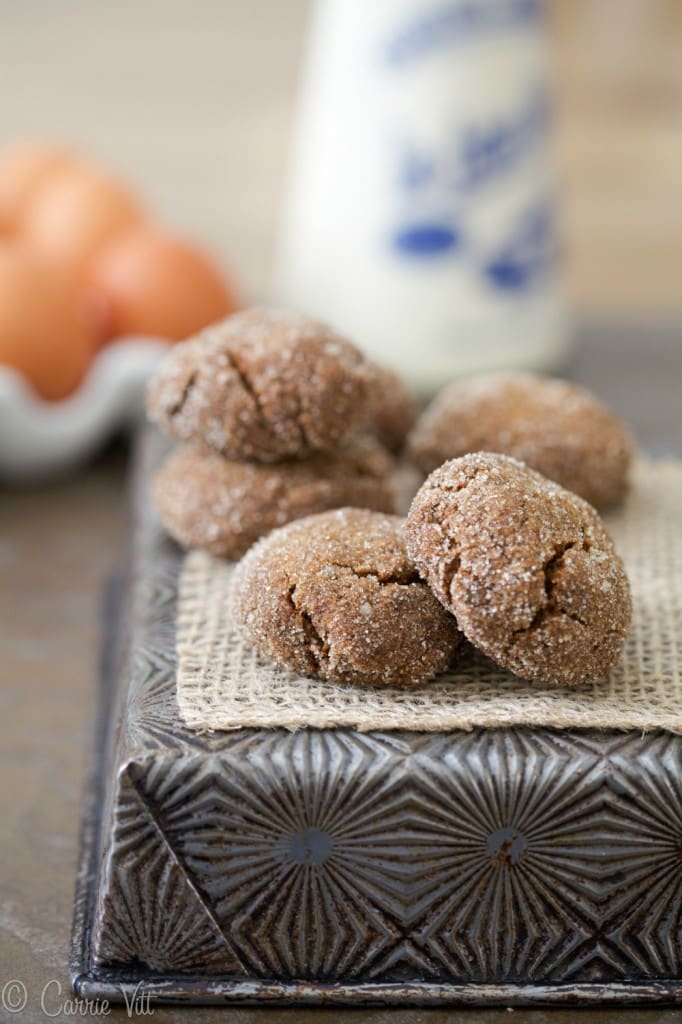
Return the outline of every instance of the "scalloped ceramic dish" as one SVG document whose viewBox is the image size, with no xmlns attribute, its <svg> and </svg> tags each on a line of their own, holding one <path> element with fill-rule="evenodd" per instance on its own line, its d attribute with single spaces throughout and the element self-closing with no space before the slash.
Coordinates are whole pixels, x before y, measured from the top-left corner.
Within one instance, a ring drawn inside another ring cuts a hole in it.
<svg viewBox="0 0 682 1024">
<path fill-rule="evenodd" d="M 169 344 L 159 339 L 130 337 L 121 339 L 103 348 L 94 360 L 80 388 L 69 398 L 59 402 L 46 402 L 35 395 L 23 377 L 8 367 L 0 366 L 0 478 L 4 481 L 38 481 L 63 472 L 80 464 L 97 450 L 117 430 L 139 419 L 142 409 L 146 383 Z"/>
</svg>

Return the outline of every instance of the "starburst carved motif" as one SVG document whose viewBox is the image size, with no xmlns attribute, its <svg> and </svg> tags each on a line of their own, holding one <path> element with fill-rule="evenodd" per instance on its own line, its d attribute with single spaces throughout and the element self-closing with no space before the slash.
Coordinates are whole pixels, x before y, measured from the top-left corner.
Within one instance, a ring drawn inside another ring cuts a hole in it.
<svg viewBox="0 0 682 1024">
<path fill-rule="evenodd" d="M 102 864 L 93 944 L 95 963 L 105 966 L 129 964 L 198 977 L 392 983 L 396 981 L 546 985 L 682 979 L 682 737 L 521 729 L 442 734 L 359 734 L 345 730 L 287 732 L 252 730 L 197 736 L 181 725 L 175 706 L 173 647 L 178 553 L 149 526 L 138 596 L 145 609 L 136 611 L 125 722 L 115 757 L 117 777 Z"/>
<path fill-rule="evenodd" d="M 406 977 L 479 983 L 550 983 L 676 975 L 680 970 L 682 787 L 677 769 L 682 741 L 670 738 L 632 773 L 633 754 L 619 737 L 609 749 L 584 743 L 580 757 L 550 733 L 496 731 L 435 737 L 359 735 L 343 732 L 255 733 L 236 736 L 230 751 L 193 753 L 131 767 L 132 790 L 118 829 L 114 890 L 104 918 L 119 917 L 107 949 L 177 971 L 186 956 L 178 933 L 177 949 L 167 942 L 175 927 L 160 928 L 154 916 L 167 914 L 152 893 L 169 892 L 168 865 L 173 864 L 173 905 L 185 903 L 195 919 L 205 918 L 204 940 L 214 951 L 205 968 L 260 978 L 393 981 Z"/>
</svg>

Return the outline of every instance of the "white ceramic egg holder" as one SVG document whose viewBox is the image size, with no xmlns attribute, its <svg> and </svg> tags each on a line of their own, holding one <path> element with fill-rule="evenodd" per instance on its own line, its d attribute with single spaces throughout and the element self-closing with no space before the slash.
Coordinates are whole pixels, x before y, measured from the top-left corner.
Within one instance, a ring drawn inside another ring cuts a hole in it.
<svg viewBox="0 0 682 1024">
<path fill-rule="evenodd" d="M 0 365 L 0 481 L 35 481 L 55 475 L 74 467 L 96 451 L 115 431 L 130 424 L 140 417 L 146 383 L 169 345 L 158 339 L 128 336 L 109 344 L 96 356 L 78 390 L 66 400 L 48 403 L 35 395 L 25 378 L 8 367 Z"/>
</svg>

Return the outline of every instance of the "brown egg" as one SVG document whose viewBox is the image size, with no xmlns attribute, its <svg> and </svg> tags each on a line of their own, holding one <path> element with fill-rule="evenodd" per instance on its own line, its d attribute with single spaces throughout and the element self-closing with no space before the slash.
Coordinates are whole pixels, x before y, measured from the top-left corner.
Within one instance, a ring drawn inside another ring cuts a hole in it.
<svg viewBox="0 0 682 1024">
<path fill-rule="evenodd" d="M 115 239 L 100 255 L 92 267 L 89 282 L 94 300 L 104 313 L 101 334 L 106 338 L 135 334 L 155 336 L 171 340 L 180 340 L 236 310 L 239 304 L 234 293 L 211 261 L 194 245 L 155 226 L 142 225 Z"/>
<path fill-rule="evenodd" d="M 64 170 L 74 163 L 74 158 L 66 151 L 48 144 L 23 142 L 15 144 L 4 149 L 0 154 L 0 233 L 12 233 L 18 230 L 29 204 L 37 192 L 54 174 Z"/>
<path fill-rule="evenodd" d="M 22 222 L 23 237 L 41 253 L 75 281 L 82 278 L 96 255 L 113 237 L 140 221 L 142 214 L 134 197 L 115 180 L 90 167 L 74 167 L 53 175 L 37 192 L 27 209 Z"/>
<path fill-rule="evenodd" d="M 52 401 L 64 398 L 77 388 L 85 373 L 94 350 L 94 340 L 77 305 L 73 292 L 57 271 L 20 241 L 0 241 L 0 363 L 18 370 L 41 397 Z"/>
</svg>

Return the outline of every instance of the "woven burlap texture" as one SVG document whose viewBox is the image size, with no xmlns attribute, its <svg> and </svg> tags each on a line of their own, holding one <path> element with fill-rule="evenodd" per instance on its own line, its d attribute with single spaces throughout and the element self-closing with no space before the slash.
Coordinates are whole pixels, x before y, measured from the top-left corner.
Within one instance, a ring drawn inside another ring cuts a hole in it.
<svg viewBox="0 0 682 1024">
<path fill-rule="evenodd" d="M 245 727 L 326 728 L 346 726 L 361 730 L 395 730 L 438 731 L 519 725 L 647 730 L 660 728 L 682 734 L 682 461 L 639 461 L 634 469 L 631 493 L 622 508 L 604 517 L 625 563 L 633 589 L 634 621 L 621 661 L 608 678 L 578 691 L 565 688 L 539 688 L 522 681 L 475 652 L 469 652 L 457 669 L 427 684 L 408 688 L 341 686 L 299 676 L 265 661 L 239 636 L 231 619 L 229 596 L 233 565 L 196 551 L 186 557 L 180 580 L 177 617 L 178 703 L 184 723 L 197 731 L 232 730 Z"/>
</svg>

